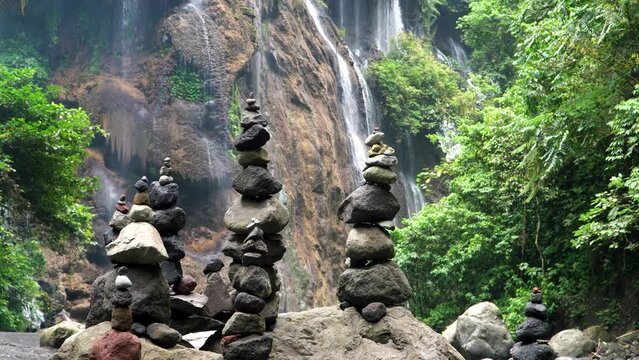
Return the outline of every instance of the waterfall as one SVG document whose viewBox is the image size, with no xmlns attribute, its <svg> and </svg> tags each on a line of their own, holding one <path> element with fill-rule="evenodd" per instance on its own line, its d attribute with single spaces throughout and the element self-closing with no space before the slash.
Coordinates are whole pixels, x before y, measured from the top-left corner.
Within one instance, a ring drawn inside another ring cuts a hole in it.
<svg viewBox="0 0 639 360">
<path fill-rule="evenodd" d="M 375 37 L 375 43 L 378 49 L 384 53 L 388 53 L 392 39 L 404 31 L 404 27 L 401 14 L 401 10 L 399 0 L 395 0 L 385 1 L 379 0 L 376 2 Z"/>
<path fill-rule="evenodd" d="M 357 89 L 354 85 L 352 81 L 347 61 L 339 52 L 336 46 L 328 36 L 320 18 L 320 12 L 312 0 L 304 0 L 308 11 L 320 35 L 326 44 L 337 59 L 338 67 L 337 71 L 338 79 L 341 89 L 341 105 L 343 116 L 345 120 L 354 164 L 356 165 L 355 170 L 363 166 L 367 158 L 367 154 L 365 148 L 362 138 L 358 131 L 359 127 L 359 111 L 356 98 L 356 93 Z M 358 179 L 361 179 L 361 173 L 357 170 L 354 171 Z"/>
<path fill-rule="evenodd" d="M 138 28 L 139 18 L 142 11 L 138 0 L 121 0 L 121 15 L 119 40 L 120 49 L 122 78 L 129 78 L 131 71 L 131 63 L 132 53 L 136 46 L 136 41 Z"/>
<path fill-rule="evenodd" d="M 204 43 L 204 50 L 208 59 L 207 67 L 213 67 L 213 60 L 211 52 L 210 38 L 208 29 L 204 15 L 203 11 L 205 3 L 204 4 L 205 0 L 192 0 L 185 5 L 185 8 L 190 9 L 196 17 L 198 21 L 201 25 L 200 29 L 202 34 L 196 34 L 201 37 Z M 210 73 L 214 69 L 207 68 L 206 70 Z"/>
</svg>

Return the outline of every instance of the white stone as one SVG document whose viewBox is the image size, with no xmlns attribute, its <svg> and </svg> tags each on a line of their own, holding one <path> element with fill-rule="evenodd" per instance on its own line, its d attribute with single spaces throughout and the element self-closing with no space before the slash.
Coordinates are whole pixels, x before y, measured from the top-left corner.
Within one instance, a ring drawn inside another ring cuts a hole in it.
<svg viewBox="0 0 639 360">
<path fill-rule="evenodd" d="M 383 143 L 384 137 L 385 139 L 385 134 L 382 132 L 375 132 L 367 137 L 365 141 L 365 145 L 370 147 L 370 146 Z"/>
<path fill-rule="evenodd" d="M 152 208 L 146 205 L 133 205 L 129 212 L 129 216 L 133 221 L 138 222 L 150 222 L 153 217 L 153 212 Z"/>
</svg>

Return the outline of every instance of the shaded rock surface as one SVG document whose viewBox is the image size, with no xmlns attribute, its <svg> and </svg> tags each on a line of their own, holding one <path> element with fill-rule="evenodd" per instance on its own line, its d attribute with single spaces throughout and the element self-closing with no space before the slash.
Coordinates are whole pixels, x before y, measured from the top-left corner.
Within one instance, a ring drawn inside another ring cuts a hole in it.
<svg viewBox="0 0 639 360">
<path fill-rule="evenodd" d="M 400 209 L 400 204 L 393 194 L 386 190 L 378 186 L 368 184 L 359 187 L 346 198 L 339 207 L 338 212 L 338 218 L 347 223 L 370 223 L 388 220 L 392 220 Z"/>
<path fill-rule="evenodd" d="M 274 340 L 270 359 L 293 360 L 304 359 L 327 360 L 343 359 L 394 360 L 416 359 L 427 360 L 463 360 L 462 356 L 440 335 L 418 320 L 405 308 L 397 307 L 389 308 L 385 317 L 376 324 L 367 323 L 353 307 L 343 311 L 335 306 L 294 313 L 279 314 L 277 325 L 272 333 Z"/>
<path fill-rule="evenodd" d="M 66 339 L 79 332 L 84 329 L 84 325 L 73 321 L 64 321 L 49 328 L 44 329 L 40 331 L 40 346 L 47 346 L 57 348 L 59 348 Z"/>
<path fill-rule="evenodd" d="M 483 302 L 474 305 L 469 308 L 450 326 L 445 330 L 443 334 L 452 345 L 468 360 L 478 360 L 486 358 L 490 358 L 496 360 L 507 360 L 510 356 L 510 350 L 514 342 L 502 318 L 501 312 L 495 304 L 488 302 Z"/>
<path fill-rule="evenodd" d="M 117 239 L 106 246 L 106 253 L 113 261 L 126 264 L 157 264 L 168 259 L 168 255 L 158 232 L 152 225 L 142 222 L 137 223 L 132 223 L 126 226 L 119 234 Z"/>
<path fill-rule="evenodd" d="M 593 340 L 585 336 L 583 332 L 577 329 L 567 329 L 569 330 L 564 330 L 556 334 L 550 339 L 549 344 L 558 356 L 573 357 L 581 357 L 588 356 L 595 350 L 596 344 Z"/>
<path fill-rule="evenodd" d="M 61 347 L 58 352 L 51 357 L 50 360 L 88 360 L 91 349 L 96 342 L 102 337 L 111 331 L 110 322 L 104 322 L 89 328 L 69 338 Z M 148 339 L 144 338 L 140 338 L 142 359 L 147 360 L 223 360 L 222 355 L 209 352 L 199 351 L 192 349 L 188 349 L 181 346 L 177 346 L 171 349 L 164 349 L 154 344 Z"/>
<path fill-rule="evenodd" d="M 362 307 L 367 305 L 372 302 L 381 302 L 387 305 L 398 305 L 408 300 L 412 294 L 412 290 L 405 275 L 394 262 L 390 261 L 384 263 L 369 265 L 363 268 L 349 268 L 339 277 L 338 296 L 339 301 L 347 301 L 353 305 Z"/>
<path fill-rule="evenodd" d="M 129 290 L 132 296 L 132 303 L 130 307 L 133 315 L 133 321 L 141 323 L 145 325 L 153 323 L 161 323 L 170 324 L 170 302 L 168 285 L 163 277 L 159 265 L 145 265 L 143 266 L 129 266 L 127 275 L 134 285 Z M 114 282 L 117 275 L 117 270 L 112 270 L 95 280 L 91 294 L 91 304 L 86 323 L 88 327 L 110 320 L 112 307 L 111 301 L 116 291 Z"/>
</svg>

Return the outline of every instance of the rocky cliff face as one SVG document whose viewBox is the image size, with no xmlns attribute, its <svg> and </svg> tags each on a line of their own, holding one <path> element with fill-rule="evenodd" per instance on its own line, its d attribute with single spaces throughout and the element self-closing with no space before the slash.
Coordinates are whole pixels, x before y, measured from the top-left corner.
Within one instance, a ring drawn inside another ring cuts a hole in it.
<svg viewBox="0 0 639 360">
<path fill-rule="evenodd" d="M 95 200 L 98 210 L 96 233 L 101 233 L 118 195 L 123 192 L 131 198 L 135 190 L 122 186 L 145 174 L 154 180 L 162 157 L 171 155 L 182 195 L 181 202 L 189 217 L 187 230 L 189 256 L 196 261 L 217 250 L 223 234 L 222 218 L 230 200 L 237 195 L 230 189 L 230 182 L 239 169 L 231 158 L 230 109 L 232 103 L 256 90 L 264 114 L 273 125 L 272 141 L 266 146 L 273 159 L 272 173 L 285 185 L 280 198 L 291 212 L 291 223 L 284 236 L 288 250 L 279 270 L 283 277 L 282 309 L 291 311 L 334 303 L 336 279 L 343 265 L 343 241 L 345 230 L 337 220 L 336 210 L 340 202 L 355 186 L 346 130 L 340 111 L 334 56 L 320 37 L 302 0 L 221 0 L 155 3 L 141 0 L 118 13 L 126 24 L 119 24 L 115 16 L 109 25 L 114 32 L 128 30 L 135 34 L 133 41 L 120 36 L 112 36 L 110 49 L 99 56 L 100 71 L 87 71 L 89 59 L 78 55 L 71 64 L 56 71 L 52 80 L 65 86 L 67 100 L 87 109 L 109 134 L 105 139 L 97 139 L 87 166 L 89 173 L 99 175 L 102 187 Z M 201 75 L 207 100 L 198 102 L 180 100 L 171 95 L 172 77 L 177 68 L 186 65 Z M 327 28 L 333 38 L 338 40 L 337 30 L 326 17 Z M 339 52 L 347 52 L 343 45 L 338 44 Z M 153 19 L 148 14 L 155 6 L 154 15 Z M 145 31 L 139 30 L 143 21 Z"/>
</svg>

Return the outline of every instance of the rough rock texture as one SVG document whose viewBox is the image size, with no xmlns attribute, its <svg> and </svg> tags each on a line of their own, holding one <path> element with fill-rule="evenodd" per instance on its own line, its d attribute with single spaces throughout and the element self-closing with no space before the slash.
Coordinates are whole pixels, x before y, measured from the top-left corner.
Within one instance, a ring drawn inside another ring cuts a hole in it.
<svg viewBox="0 0 639 360">
<path fill-rule="evenodd" d="M 132 223 L 126 226 L 120 233 L 117 239 L 106 246 L 106 253 L 113 261 L 126 264 L 157 264 L 168 259 L 168 255 L 158 232 L 153 226 L 147 223 L 141 222 L 139 223 Z"/>
<path fill-rule="evenodd" d="M 237 234 L 249 234 L 252 228 L 248 226 L 255 220 L 258 221 L 262 230 L 267 234 L 274 234 L 280 232 L 289 222 L 289 214 L 287 210 L 277 198 L 271 198 L 267 200 L 254 200 L 242 197 L 236 200 L 228 209 L 224 217 L 225 226 L 231 231 Z"/>
<path fill-rule="evenodd" d="M 203 310 L 205 315 L 214 317 L 221 313 L 233 311 L 233 301 L 230 294 L 233 289 L 228 279 L 223 278 L 220 273 L 212 273 L 207 278 L 207 284 L 204 290 L 203 294 L 209 298 Z"/>
<path fill-rule="evenodd" d="M 608 333 L 604 327 L 600 325 L 595 325 L 587 328 L 583 331 L 584 335 L 595 342 L 603 341 L 604 342 L 610 342 L 615 338 L 609 333 Z"/>
<path fill-rule="evenodd" d="M 234 180 L 232 185 L 233 189 L 244 196 L 264 198 L 282 191 L 282 186 L 265 167 L 250 165 L 241 171 Z"/>
<path fill-rule="evenodd" d="M 48 328 L 44 329 L 40 331 L 40 346 L 47 346 L 57 348 L 59 348 L 66 339 L 79 332 L 84 329 L 84 325 L 73 321 L 64 321 L 60 323 Z"/>
<path fill-rule="evenodd" d="M 387 305 L 398 305 L 408 300 L 412 294 L 412 290 L 405 275 L 393 261 L 383 263 L 370 265 L 360 269 L 347 269 L 339 278 L 338 294 L 337 295 L 340 301 L 347 301 L 353 305 L 362 307 L 367 305 L 372 302 L 381 302 Z"/>
<path fill-rule="evenodd" d="M 151 190 L 149 191 L 149 195 L 151 202 L 151 207 L 156 210 L 161 209 L 165 209 L 169 208 L 173 206 L 177 203 L 179 195 L 179 186 L 175 183 L 171 183 L 164 186 L 160 185 L 158 181 L 151 183 Z"/>
<path fill-rule="evenodd" d="M 264 318 L 256 314 L 251 314 L 239 312 L 235 312 L 227 322 L 222 332 L 223 336 L 239 334 L 262 334 L 265 330 L 265 322 Z"/>
<path fill-rule="evenodd" d="M 352 307 L 342 311 L 335 306 L 294 313 L 280 314 L 277 324 L 272 334 L 274 338 L 271 359 L 286 360 L 312 359 L 317 360 L 351 359 L 382 360 L 402 360 L 409 359 L 432 360 L 463 360 L 462 356 L 440 335 L 413 317 L 407 309 L 400 307 L 389 308 L 387 314 L 380 322 L 373 324 L 366 322 Z"/>
<path fill-rule="evenodd" d="M 155 323 L 147 326 L 146 329 L 146 334 L 151 341 L 155 344 L 161 347 L 169 349 L 174 347 L 181 340 L 181 336 L 179 332 L 165 324 L 159 323 Z"/>
<path fill-rule="evenodd" d="M 549 344 L 557 354 L 558 356 L 573 357 L 582 357 L 589 356 L 591 352 L 596 348 L 596 343 L 585 335 L 583 332 L 577 329 L 571 329 L 567 330 L 564 330 L 554 335 L 550 340 Z"/>
<path fill-rule="evenodd" d="M 91 360 L 141 360 L 141 341 L 137 336 L 129 332 L 110 331 L 103 337 L 97 340 L 92 347 L 90 357 Z"/>
<path fill-rule="evenodd" d="M 507 328 L 502 318 L 500 310 L 495 304 L 488 302 L 483 302 L 472 306 L 465 311 L 455 322 L 444 331 L 444 337 L 468 360 L 478 360 L 486 358 L 490 358 L 496 360 L 505 360 L 510 357 L 509 352 L 514 343 Z"/>
<path fill-rule="evenodd" d="M 389 234 L 385 230 L 378 226 L 365 226 L 359 225 L 350 230 L 346 243 L 346 254 L 352 261 L 373 260 L 383 260 L 392 259 L 395 254 L 394 245 Z"/>
<path fill-rule="evenodd" d="M 555 359 L 556 355 L 552 348 L 545 344 L 539 344 L 535 342 L 528 344 L 522 344 L 521 342 L 517 342 L 513 347 L 510 352 L 515 360 L 551 360 Z"/>
<path fill-rule="evenodd" d="M 183 209 L 179 207 L 170 207 L 172 208 L 158 210 L 154 211 L 152 218 L 150 222 L 160 233 L 165 234 L 174 234 L 181 230 L 186 224 L 186 215 Z"/>
<path fill-rule="evenodd" d="M 231 343 L 224 347 L 224 354 L 225 360 L 265 360 L 269 359 L 269 354 L 272 347 L 272 337 L 269 335 L 252 335 L 244 337 Z"/>
<path fill-rule="evenodd" d="M 354 191 L 343 201 L 338 210 L 338 215 L 339 219 L 347 223 L 371 223 L 381 221 L 392 220 L 400 209 L 400 204 L 393 194 L 375 185 L 362 185 Z"/>
<path fill-rule="evenodd" d="M 518 326 L 515 333 L 518 341 L 525 342 L 532 342 L 541 339 L 547 339 L 550 335 L 551 330 L 550 325 L 546 322 L 537 318 L 527 317 L 523 323 Z"/>
<path fill-rule="evenodd" d="M 127 275 L 134 285 L 128 290 L 132 295 L 132 303 L 130 307 L 133 314 L 133 321 L 141 323 L 145 325 L 158 322 L 168 324 L 170 320 L 170 302 L 168 286 L 161 273 L 160 267 L 156 265 L 147 265 L 143 266 L 129 266 Z M 95 280 L 91 294 L 91 306 L 85 323 L 89 327 L 111 319 L 111 298 L 116 291 L 114 283 L 117 274 L 116 270 L 112 270 Z"/>
<path fill-rule="evenodd" d="M 50 360 L 88 360 L 92 348 L 96 341 L 111 331 L 110 322 L 104 322 L 89 328 L 69 338 L 60 348 L 58 352 L 51 357 Z M 209 352 L 199 351 L 192 349 L 187 349 L 180 346 L 167 350 L 155 345 L 149 340 L 145 338 L 140 338 L 142 360 L 223 360 L 222 355 Z"/>
<path fill-rule="evenodd" d="M 171 295 L 171 308 L 175 309 L 182 312 L 189 314 L 201 314 L 208 300 L 207 296 L 200 294 L 192 293 L 188 295 Z"/>
</svg>

